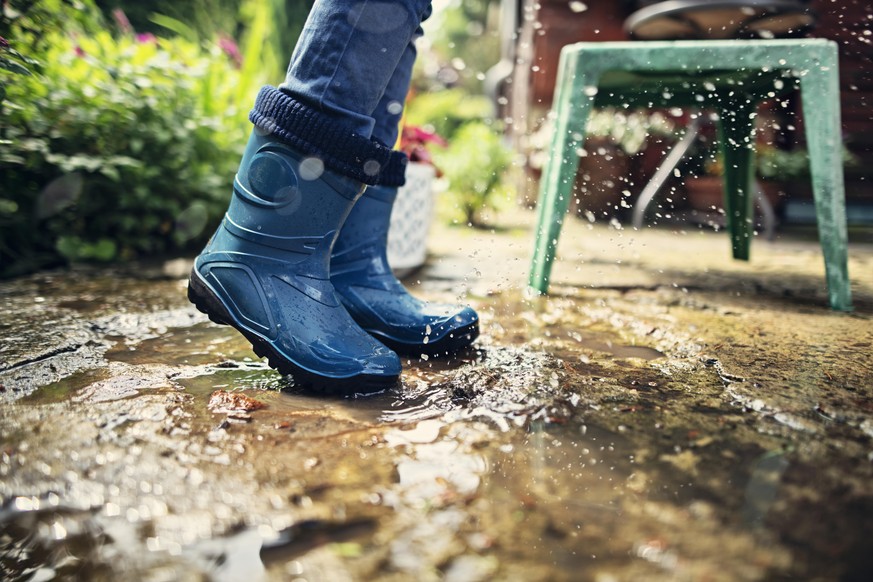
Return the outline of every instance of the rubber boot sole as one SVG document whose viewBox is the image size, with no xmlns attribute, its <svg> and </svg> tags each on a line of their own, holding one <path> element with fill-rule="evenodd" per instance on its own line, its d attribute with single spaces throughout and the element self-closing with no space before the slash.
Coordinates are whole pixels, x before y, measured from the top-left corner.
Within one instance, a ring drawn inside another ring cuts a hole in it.
<svg viewBox="0 0 873 582">
<path fill-rule="evenodd" d="M 219 298 L 202 279 L 196 269 L 192 269 L 189 279 L 187 294 L 189 300 L 198 310 L 206 315 L 212 322 L 232 327 L 242 334 L 251 344 L 254 352 L 258 357 L 267 359 L 269 366 L 284 376 L 289 375 L 293 377 L 295 384 L 309 390 L 330 395 L 345 396 L 383 391 L 397 384 L 398 377 L 375 376 L 364 374 L 341 378 L 334 378 L 317 374 L 298 365 L 272 345 L 270 341 L 240 324 Z"/>
</svg>

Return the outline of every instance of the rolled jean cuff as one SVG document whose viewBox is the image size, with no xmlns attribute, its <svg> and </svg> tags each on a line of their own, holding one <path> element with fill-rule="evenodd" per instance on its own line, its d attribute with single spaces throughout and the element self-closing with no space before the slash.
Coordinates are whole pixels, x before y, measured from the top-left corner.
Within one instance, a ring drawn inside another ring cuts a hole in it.
<svg viewBox="0 0 873 582">
<path fill-rule="evenodd" d="M 271 86 L 265 86 L 260 91 L 248 118 L 254 125 L 287 143 L 302 154 L 319 158 L 327 169 L 369 185 L 399 186 L 405 183 L 406 155 L 374 140 L 355 134 L 342 124 Z"/>
</svg>

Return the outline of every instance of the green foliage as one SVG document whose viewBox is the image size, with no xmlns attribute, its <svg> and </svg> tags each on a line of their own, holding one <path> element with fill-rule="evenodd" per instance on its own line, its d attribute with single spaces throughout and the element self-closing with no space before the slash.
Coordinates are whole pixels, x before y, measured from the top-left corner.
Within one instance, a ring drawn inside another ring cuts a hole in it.
<svg viewBox="0 0 873 582">
<path fill-rule="evenodd" d="M 21 52 L 33 57 L 41 53 L 47 46 L 49 33 L 60 29 L 77 30 L 87 33 L 94 33 L 104 26 L 104 22 L 95 13 L 92 0 L 4 0 L 2 10 L 0 10 L 0 35 L 8 40 Z"/>
<path fill-rule="evenodd" d="M 606 138 L 628 155 L 634 155 L 643 149 L 651 138 L 672 137 L 676 131 L 673 122 L 660 112 L 641 109 L 627 111 L 610 107 L 594 109 L 590 114 L 586 126 L 586 138 Z M 551 155 L 551 147 L 554 136 L 554 121 L 550 116 L 540 126 L 537 131 L 530 135 L 528 144 L 530 149 L 530 165 L 534 168 L 543 168 Z"/>
<path fill-rule="evenodd" d="M 502 142 L 501 133 L 489 119 L 493 111 L 493 107 L 489 99 L 481 95 L 471 94 L 460 87 L 417 94 L 408 104 L 405 121 L 407 125 L 424 127 L 434 131 L 448 142 L 448 148 L 430 148 L 434 163 L 442 172 L 448 183 L 451 199 L 461 215 L 456 218 L 474 226 L 484 226 L 483 213 L 487 210 L 497 210 L 501 200 L 506 198 L 507 187 L 503 180 L 503 174 L 510 161 L 510 152 Z"/>
<path fill-rule="evenodd" d="M 112 20 L 114 10 L 122 10 L 133 28 L 139 32 L 150 32 L 160 36 L 180 36 L 193 42 L 205 39 L 209 40 L 219 37 L 242 39 L 244 62 L 254 61 L 263 67 L 259 70 L 271 83 L 281 78 L 314 0 L 184 0 L 95 0 L 107 20 Z"/>
<path fill-rule="evenodd" d="M 7 98 L 0 112 L 0 134 L 6 140 L 0 153 L 0 273 L 7 276 L 58 262 L 59 256 L 69 260 L 111 260 L 171 252 L 200 245 L 221 216 L 248 129 L 245 109 L 237 106 L 239 72 L 218 47 L 205 48 L 180 38 L 137 41 L 131 37 L 115 38 L 108 32 L 70 34 L 55 30 L 41 33 L 43 67 L 39 76 L 23 77 L 7 88 Z"/>
<path fill-rule="evenodd" d="M 492 113 L 493 107 L 489 99 L 482 95 L 473 95 L 462 89 L 454 89 L 438 90 L 418 94 L 409 102 L 406 113 L 406 123 L 415 126 L 427 127 L 448 141 L 452 141 L 456 132 L 466 123 L 487 119 Z"/>
<path fill-rule="evenodd" d="M 787 151 L 771 146 L 757 147 L 756 156 L 756 175 L 762 179 L 783 181 L 801 178 L 808 176 L 809 168 L 809 157 L 807 151 L 803 149 L 799 149 L 792 151 Z"/>
<path fill-rule="evenodd" d="M 808 179 L 810 175 L 809 154 L 805 148 L 796 148 L 792 150 L 783 150 L 771 144 L 762 143 L 756 145 L 754 158 L 755 164 L 755 176 L 760 179 L 781 182 Z M 718 144 L 700 144 L 684 157 L 681 169 L 682 173 L 694 176 L 721 176 L 724 172 L 723 156 L 717 145 Z M 841 152 L 843 166 L 847 168 L 857 167 L 858 160 L 847 147 L 843 146 Z"/>
<path fill-rule="evenodd" d="M 247 59 L 255 59 L 260 63 L 259 74 L 266 75 L 268 82 L 275 83 L 282 79 L 294 48 L 314 0 L 242 0 L 240 12 L 240 21 L 243 27 L 241 38 L 242 51 Z"/>
<path fill-rule="evenodd" d="M 0 69 L 7 71 L 14 74 L 30 75 L 31 73 L 27 66 L 29 64 L 36 64 L 31 62 L 17 51 L 9 46 L 5 46 L 4 41 L 0 41 Z M 2 94 L 0 94 L 0 99 L 2 99 Z"/>
<path fill-rule="evenodd" d="M 444 10 L 434 16 L 433 22 L 426 22 L 427 34 L 440 61 L 451 66 L 458 76 L 456 83 L 463 88 L 472 93 L 481 91 L 483 75 L 486 71 L 500 60 L 500 40 L 496 24 L 499 8 L 499 0 L 452 0 Z"/>
<path fill-rule="evenodd" d="M 653 137 L 665 137 L 675 135 L 674 124 L 661 112 L 642 109 L 627 111 L 615 108 L 598 108 L 591 112 L 586 127 L 586 136 L 604 137 L 608 138 L 628 155 L 634 155 L 643 149 L 649 139 Z"/>
<path fill-rule="evenodd" d="M 237 17 L 243 0 L 94 0 L 108 20 L 116 9 L 123 11 L 133 28 L 139 32 L 149 32 L 160 35 L 168 33 L 163 23 L 154 21 L 154 15 L 166 17 L 175 22 L 184 23 L 192 35 L 185 37 L 189 40 L 200 38 L 212 38 L 219 34 L 236 35 Z"/>
<path fill-rule="evenodd" d="M 481 121 L 474 121 L 465 124 L 454 134 L 447 149 L 435 152 L 434 157 L 436 164 L 443 172 L 449 183 L 450 192 L 466 223 L 476 226 L 483 226 L 482 212 L 487 209 L 498 209 L 501 201 L 506 200 L 508 191 L 503 179 L 503 175 L 510 160 L 510 152 L 502 142 L 500 135 L 489 125 Z"/>
<path fill-rule="evenodd" d="M 0 16 L 0 34 L 32 61 L 6 50 L 4 59 L 31 68 L 34 76 L 12 76 L 7 66 L 0 66 L 0 86 L 8 93 L 0 105 L 0 275 L 9 276 L 68 261 L 107 261 L 179 252 L 201 247 L 225 209 L 235 171 L 250 128 L 246 113 L 260 85 L 279 79 L 313 0 L 33 0 L 5 0 Z M 241 38 L 242 56 L 235 52 L 234 38 Z M 135 35 L 151 31 L 159 36 Z M 126 17 L 112 12 L 120 8 Z"/>
<path fill-rule="evenodd" d="M 503 177 L 511 158 L 510 150 L 503 144 L 500 124 L 494 121 L 494 103 L 481 92 L 485 72 L 501 59 L 497 24 L 500 4 L 499 0 L 452 0 L 424 26 L 430 42 L 429 50 L 420 52 L 413 82 L 415 94 L 408 104 L 405 116 L 406 124 L 426 128 L 443 137 L 449 144 L 447 148 L 431 148 L 434 163 L 448 182 L 449 196 L 457 213 L 456 218 L 474 226 L 484 226 L 486 211 L 498 209 L 503 201 L 508 200 L 509 188 Z"/>
<path fill-rule="evenodd" d="M 32 74 L 28 66 L 32 66 L 36 64 L 33 60 L 26 57 L 11 47 L 4 37 L 0 37 L 0 108 L 6 95 L 6 87 L 11 81 L 11 75 L 30 75 Z M 5 143 L 1 138 L 0 145 Z"/>
<path fill-rule="evenodd" d="M 501 133 L 489 118 L 493 112 L 492 102 L 483 95 L 472 94 L 461 88 L 454 88 L 420 93 L 409 101 L 404 119 L 407 125 L 423 127 L 433 131 L 448 142 L 448 148 L 430 148 L 434 163 L 448 181 L 451 198 L 465 224 L 483 226 L 483 211 L 498 209 L 500 200 L 506 198 L 507 188 L 503 180 L 503 174 L 510 161 L 510 152 L 502 142 Z"/>
</svg>

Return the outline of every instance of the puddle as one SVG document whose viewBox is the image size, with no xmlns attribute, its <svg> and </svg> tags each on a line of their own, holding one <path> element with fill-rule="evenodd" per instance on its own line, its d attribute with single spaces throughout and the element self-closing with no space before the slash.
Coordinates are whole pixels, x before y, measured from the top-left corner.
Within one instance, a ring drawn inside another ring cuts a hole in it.
<svg viewBox="0 0 873 582">
<path fill-rule="evenodd" d="M 873 536 L 873 457 L 869 445 L 873 420 L 866 353 L 873 340 L 864 319 L 765 312 L 758 305 L 713 309 L 669 287 L 582 289 L 577 294 L 533 299 L 511 290 L 477 297 L 484 332 L 476 347 L 450 361 L 407 359 L 399 387 L 363 398 L 325 398 L 302 392 L 254 357 L 245 341 L 229 328 L 207 323 L 184 302 L 182 281 L 75 275 L 42 276 L 6 284 L 3 294 L 25 317 L 0 323 L 8 338 L 0 378 L 5 403 L 0 409 L 0 576 L 5 579 L 174 580 L 564 580 L 685 580 L 850 579 L 873 568 L 867 547 Z M 428 293 L 455 293 L 457 282 L 448 272 Z M 235 408 L 234 394 L 260 404 Z"/>
<path fill-rule="evenodd" d="M 222 361 L 239 362 L 242 366 L 253 361 L 254 356 L 248 343 L 230 328 L 202 322 L 192 326 L 180 328 L 171 328 L 157 336 L 144 339 L 119 337 L 113 338 L 116 342 L 106 353 L 106 360 L 137 364 L 204 365 Z"/>
<path fill-rule="evenodd" d="M 665 354 L 655 349 L 644 346 L 637 346 L 623 345 L 615 346 L 607 344 L 598 344 L 592 343 L 587 346 L 588 348 L 609 353 L 618 358 L 627 358 L 647 360 L 647 361 L 664 358 Z"/>
</svg>

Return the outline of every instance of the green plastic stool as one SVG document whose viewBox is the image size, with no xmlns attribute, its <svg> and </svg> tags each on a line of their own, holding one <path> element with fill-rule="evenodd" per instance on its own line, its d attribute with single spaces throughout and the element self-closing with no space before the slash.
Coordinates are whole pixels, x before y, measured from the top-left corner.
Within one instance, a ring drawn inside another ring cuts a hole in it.
<svg viewBox="0 0 873 582">
<path fill-rule="evenodd" d="M 569 201 L 578 163 L 577 151 L 584 143 L 587 119 L 593 106 L 649 107 L 686 106 L 715 109 L 719 115 L 719 144 L 725 164 L 724 187 L 725 209 L 734 258 L 748 260 L 753 229 L 754 121 L 756 107 L 762 100 L 776 98 L 800 87 L 820 242 L 824 254 L 830 306 L 836 310 L 851 310 L 851 295 L 847 262 L 847 231 L 842 166 L 837 44 L 823 39 L 785 39 L 777 40 L 726 40 L 578 43 L 562 48 L 553 112 L 555 123 L 550 156 L 543 173 L 537 219 L 536 240 L 529 281 L 530 286 L 541 293 L 547 292 L 552 264 Z"/>
</svg>

